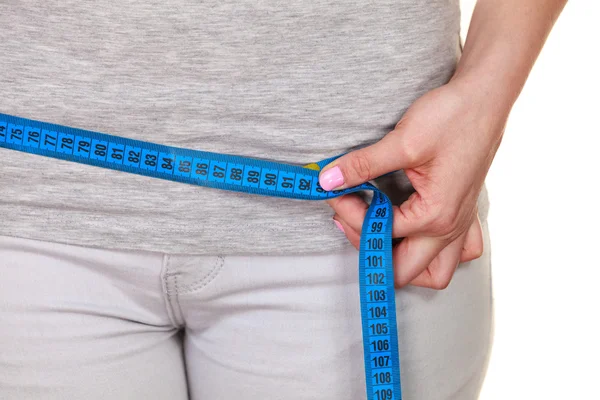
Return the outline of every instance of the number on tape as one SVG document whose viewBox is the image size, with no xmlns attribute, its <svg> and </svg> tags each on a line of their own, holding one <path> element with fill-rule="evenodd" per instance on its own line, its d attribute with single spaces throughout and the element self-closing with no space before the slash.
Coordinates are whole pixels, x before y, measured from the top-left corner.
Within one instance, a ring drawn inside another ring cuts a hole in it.
<svg viewBox="0 0 600 400">
<path fill-rule="evenodd" d="M 386 195 L 369 183 L 340 191 L 326 192 L 320 186 L 318 180 L 319 170 L 332 161 L 335 157 L 304 167 L 229 155 L 172 147 L 6 115 L 0 113 L 0 147 L 99 167 L 202 186 L 261 195 L 308 200 L 321 200 L 359 191 L 370 190 L 375 192 L 363 224 L 359 255 L 359 280 L 367 400 L 401 400 L 400 365 L 399 361 L 391 237 L 393 215 L 390 202 Z"/>
</svg>

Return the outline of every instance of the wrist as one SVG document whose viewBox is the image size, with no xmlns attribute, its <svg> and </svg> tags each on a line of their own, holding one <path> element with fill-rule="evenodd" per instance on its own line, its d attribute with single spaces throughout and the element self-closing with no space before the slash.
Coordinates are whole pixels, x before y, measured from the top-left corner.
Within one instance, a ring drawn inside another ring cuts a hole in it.
<svg viewBox="0 0 600 400">
<path fill-rule="evenodd" d="M 481 143 L 487 143 L 486 145 L 495 146 L 501 139 L 504 132 L 504 129 L 514 101 L 505 91 L 493 82 L 488 81 L 486 77 L 469 76 L 466 75 L 454 78 L 446 85 L 451 90 L 453 97 L 459 101 L 460 107 L 461 119 L 468 122 L 473 129 L 467 129 L 473 133 L 476 133 Z"/>
<path fill-rule="evenodd" d="M 448 84 L 457 95 L 466 102 L 467 107 L 476 115 L 481 117 L 488 121 L 494 125 L 499 123 L 504 124 L 520 92 L 520 87 L 515 86 L 515 82 L 492 71 L 480 71 L 475 68 L 466 68 L 462 70 L 459 68 Z"/>
<path fill-rule="evenodd" d="M 502 73 L 494 73 L 490 70 L 480 70 L 476 68 L 470 68 L 460 69 L 460 66 L 448 84 L 453 87 L 455 91 L 465 98 L 469 99 L 469 103 L 487 113 L 493 113 L 506 118 L 510 112 L 520 92 L 521 87 Z"/>
</svg>

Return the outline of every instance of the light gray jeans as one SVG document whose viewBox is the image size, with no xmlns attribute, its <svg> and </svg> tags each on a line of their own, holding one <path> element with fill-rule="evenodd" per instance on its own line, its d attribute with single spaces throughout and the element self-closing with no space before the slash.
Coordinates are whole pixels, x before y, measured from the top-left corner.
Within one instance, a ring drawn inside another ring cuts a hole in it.
<svg viewBox="0 0 600 400">
<path fill-rule="evenodd" d="M 0 236 L 0 400 L 97 400 L 154 400 L 365 399 L 365 387 L 357 273 L 357 253 L 354 249 L 331 255 L 279 256 L 198 256 L 95 249 Z M 409 286 L 396 292 L 403 390 L 405 400 L 476 399 L 485 374 L 492 335 L 492 306 L 489 244 L 482 258 L 460 266 L 450 286 L 443 292 Z"/>
</svg>

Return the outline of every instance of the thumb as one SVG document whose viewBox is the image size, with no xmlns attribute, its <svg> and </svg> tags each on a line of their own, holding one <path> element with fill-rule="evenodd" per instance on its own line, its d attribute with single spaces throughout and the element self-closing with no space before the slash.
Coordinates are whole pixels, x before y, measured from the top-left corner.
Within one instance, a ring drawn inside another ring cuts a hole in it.
<svg viewBox="0 0 600 400">
<path fill-rule="evenodd" d="M 400 169 L 407 168 L 412 166 L 403 150 L 401 136 L 398 131 L 392 131 L 378 142 L 372 145 L 349 153 L 337 159 L 325 167 L 320 174 L 319 183 L 324 190 L 329 191 L 336 189 L 339 190 L 359 185 L 383 175 Z"/>
</svg>

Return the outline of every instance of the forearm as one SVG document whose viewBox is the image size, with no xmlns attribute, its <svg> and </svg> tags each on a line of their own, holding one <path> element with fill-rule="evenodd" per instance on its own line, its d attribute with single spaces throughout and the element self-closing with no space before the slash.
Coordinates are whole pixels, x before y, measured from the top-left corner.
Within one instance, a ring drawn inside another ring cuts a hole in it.
<svg viewBox="0 0 600 400">
<path fill-rule="evenodd" d="M 478 93 L 486 103 L 492 103 L 507 114 L 520 93 L 530 71 L 551 29 L 567 1 L 568 0 L 479 0 L 475 8 L 462 56 L 453 79 L 468 91 Z"/>
</svg>

